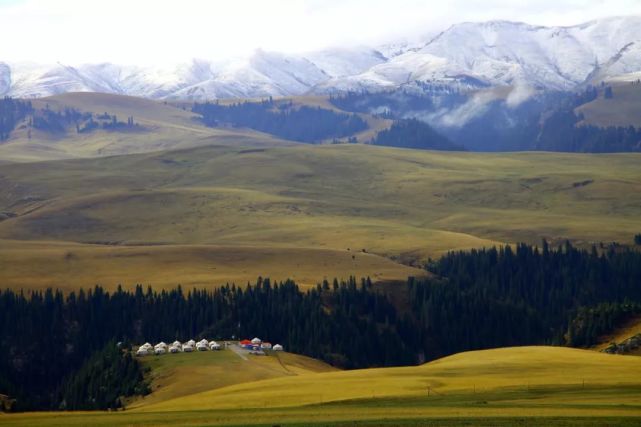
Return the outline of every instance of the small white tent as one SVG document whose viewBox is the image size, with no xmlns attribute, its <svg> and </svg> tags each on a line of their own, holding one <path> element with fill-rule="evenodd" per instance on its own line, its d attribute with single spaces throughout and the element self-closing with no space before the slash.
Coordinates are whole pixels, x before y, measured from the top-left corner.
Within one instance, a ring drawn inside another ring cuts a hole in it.
<svg viewBox="0 0 641 427">
<path fill-rule="evenodd" d="M 188 344 L 186 344 L 182 346 L 183 352 L 193 352 L 194 347 Z"/>
<path fill-rule="evenodd" d="M 283 351 L 284 349 L 282 345 L 278 344 L 277 344 L 275 345 L 274 345 L 272 349 L 274 350 L 272 351 Z"/>
<path fill-rule="evenodd" d="M 182 343 L 176 340 L 176 342 L 175 340 L 172 344 L 172 346 L 180 348 L 182 345 Z"/>
<path fill-rule="evenodd" d="M 196 349 L 199 351 L 205 351 L 209 350 L 208 345 L 206 343 L 200 342 L 196 345 Z"/>
<path fill-rule="evenodd" d="M 191 346 L 193 346 L 191 347 L 195 346 L 196 342 L 192 339 L 191 339 L 185 344 Z"/>
<path fill-rule="evenodd" d="M 161 346 L 162 347 L 156 347 L 154 351 L 154 354 L 157 355 L 161 355 L 166 353 L 166 349 L 165 348 Z"/>
<path fill-rule="evenodd" d="M 217 343 L 214 341 L 213 340 L 210 344 L 210 349 L 213 350 L 219 350 L 221 349 L 221 345 Z"/>
<path fill-rule="evenodd" d="M 178 353 L 180 351 L 179 347 L 173 345 L 169 347 L 169 352 L 172 353 Z"/>
<path fill-rule="evenodd" d="M 262 341 L 260 341 L 262 340 L 256 337 L 251 340 L 251 343 L 255 345 L 260 345 Z"/>
</svg>

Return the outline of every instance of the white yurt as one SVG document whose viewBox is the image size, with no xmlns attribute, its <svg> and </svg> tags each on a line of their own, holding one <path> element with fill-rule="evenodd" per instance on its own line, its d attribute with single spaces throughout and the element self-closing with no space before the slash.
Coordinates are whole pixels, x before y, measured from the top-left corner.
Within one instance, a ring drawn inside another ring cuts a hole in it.
<svg viewBox="0 0 641 427">
<path fill-rule="evenodd" d="M 172 346 L 180 348 L 182 345 L 182 343 L 181 342 L 176 340 L 172 344 Z"/>
<path fill-rule="evenodd" d="M 180 351 L 179 347 L 173 345 L 169 347 L 169 353 L 173 353 L 171 354 L 178 353 Z"/>
<path fill-rule="evenodd" d="M 262 341 L 258 338 L 256 337 L 252 339 L 251 342 L 254 345 L 260 345 Z"/>
<path fill-rule="evenodd" d="M 185 344 L 193 347 L 196 345 L 196 342 L 192 339 L 191 339 Z"/>
<path fill-rule="evenodd" d="M 147 343 L 144 344 L 140 347 L 148 349 L 152 348 L 152 345 L 151 344 L 147 342 Z"/>
<path fill-rule="evenodd" d="M 196 349 L 199 351 L 205 351 L 209 350 L 208 345 L 204 343 L 200 342 L 196 345 Z"/>
<path fill-rule="evenodd" d="M 160 343 L 156 344 L 154 348 L 162 348 L 166 349 L 168 347 L 167 344 L 161 341 Z"/>
<path fill-rule="evenodd" d="M 272 347 L 273 352 L 274 351 L 283 351 L 284 349 L 282 345 L 278 344 L 277 344 Z"/>
<path fill-rule="evenodd" d="M 214 344 L 216 344 L 216 341 L 212 340 L 213 341 L 209 341 L 208 345 L 211 346 Z"/>
<path fill-rule="evenodd" d="M 213 350 L 219 350 L 221 349 L 221 345 L 213 341 L 210 344 L 210 349 Z"/>
<path fill-rule="evenodd" d="M 166 349 L 163 347 L 156 347 L 154 351 L 154 354 L 157 355 L 161 355 L 166 353 Z"/>
<path fill-rule="evenodd" d="M 182 351 L 185 352 L 193 352 L 193 346 L 188 344 L 186 344 L 182 346 Z"/>
</svg>

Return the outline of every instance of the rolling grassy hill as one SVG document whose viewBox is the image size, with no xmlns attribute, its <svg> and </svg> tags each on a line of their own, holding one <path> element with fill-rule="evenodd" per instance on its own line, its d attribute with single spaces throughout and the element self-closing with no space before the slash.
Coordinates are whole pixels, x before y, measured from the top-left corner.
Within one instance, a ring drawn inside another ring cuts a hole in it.
<svg viewBox="0 0 641 427">
<path fill-rule="evenodd" d="M 447 251 L 521 241 L 537 244 L 544 237 L 556 243 L 569 239 L 580 245 L 603 241 L 628 242 L 634 233 L 641 231 L 641 203 L 631 195 L 641 192 L 640 154 L 596 155 L 548 153 L 451 153 L 396 149 L 363 145 L 309 145 L 281 141 L 260 133 L 236 129 L 211 129 L 200 125 L 182 106 L 112 95 L 69 94 L 38 101 L 53 109 L 65 107 L 134 117 L 147 130 L 133 133 L 104 131 L 44 141 L 20 139 L 21 130 L 7 143 L 0 146 L 0 159 L 37 159 L 62 156 L 87 158 L 25 163 L 0 164 L 0 281 L 13 288 L 53 286 L 69 289 L 100 283 L 111 288 L 120 283 L 127 287 L 140 283 L 163 287 L 253 281 L 258 275 L 279 279 L 292 277 L 304 284 L 313 284 L 326 277 L 371 276 L 374 281 L 402 280 L 422 272 L 397 263 L 418 265 Z M 299 97 L 293 103 L 333 108 L 324 97 Z M 371 128 L 387 125 L 382 121 L 372 124 Z M 43 147 L 56 153 L 36 152 Z"/>
<path fill-rule="evenodd" d="M 57 288 L 66 291 L 92 287 L 97 284 L 108 290 L 114 290 L 120 284 L 129 289 L 136 284 L 153 285 L 154 289 L 173 289 L 179 284 L 186 288 L 202 288 L 231 283 L 242 285 L 255 282 L 257 276 L 268 277 L 276 281 L 283 281 L 291 277 L 301 287 L 312 286 L 326 278 L 330 281 L 335 278 L 347 280 L 350 276 L 369 277 L 375 282 L 391 282 L 404 281 L 409 276 L 421 277 L 427 273 L 423 270 L 403 265 L 377 255 L 341 250 L 305 248 L 290 248 L 239 246 L 197 245 L 165 245 L 143 246 L 95 245 L 49 241 L 12 241 L 2 240 L 0 244 L 0 282 L 2 286 L 17 289 Z"/>
<path fill-rule="evenodd" d="M 212 382 L 210 390 L 174 397 L 174 393 L 168 393 L 161 398 L 154 398 L 154 393 L 131 409 L 117 413 L 16 414 L 1 416 L 4 425 L 26 425 L 37 422 L 42 425 L 67 425 L 123 423 L 134 425 L 152 425 L 163 422 L 196 425 L 270 425 L 277 423 L 300 425 L 352 425 L 356 421 L 365 425 L 535 425 L 634 425 L 641 418 L 641 365 L 636 357 L 607 355 L 585 350 L 549 347 L 519 347 L 461 353 L 420 366 L 331 372 L 300 372 L 296 375 L 276 375 L 269 379 L 238 381 L 246 372 L 230 369 L 223 375 L 228 378 Z M 158 372 L 174 369 L 175 378 L 181 377 L 177 368 L 183 361 L 166 356 L 163 360 L 152 360 Z M 243 364 L 272 363 L 264 359 L 260 361 L 223 360 L 222 354 L 207 354 L 201 357 L 221 358 L 217 363 Z M 216 373 L 215 362 L 202 367 Z M 247 369 L 263 369 L 256 366 Z"/>
<path fill-rule="evenodd" d="M 251 356 L 244 359 L 231 350 L 211 352 L 181 353 L 164 357 L 151 357 L 143 359 L 143 364 L 151 368 L 151 394 L 132 402 L 130 408 L 140 408 L 171 400 L 233 385 L 281 377 L 291 377 L 313 373 L 338 371 L 337 369 L 315 359 L 291 353 L 274 353 L 269 357 L 261 357 Z"/>
<path fill-rule="evenodd" d="M 611 126 L 628 126 L 641 127 L 641 85 L 628 82 L 610 82 L 613 92 L 613 99 L 605 99 L 601 92 L 597 99 L 581 106 L 576 109 L 577 113 L 582 113 L 585 117 L 582 123 L 604 127 Z"/>
<path fill-rule="evenodd" d="M 362 269 L 349 264 L 352 255 L 360 262 L 362 251 L 408 264 L 419 263 L 448 251 L 518 241 L 537 243 L 544 237 L 557 243 L 569 238 L 580 245 L 603 241 L 628 242 L 641 228 L 641 203 L 631 195 L 641 193 L 641 173 L 638 167 L 641 154 L 597 155 L 542 153 L 482 154 L 430 152 L 358 145 L 298 145 L 255 148 L 221 144 L 182 150 L 100 158 L 3 165 L 0 171 L 0 211 L 6 219 L 0 222 L 0 239 L 10 253 L 14 240 L 74 242 L 86 244 L 81 259 L 104 258 L 106 245 L 123 254 L 147 253 L 151 261 L 137 264 L 126 256 L 111 265 L 117 271 L 109 278 L 130 286 L 147 276 L 158 277 L 151 268 L 165 262 L 158 245 L 171 245 L 174 260 L 189 259 L 190 245 L 257 248 L 254 256 L 248 248 L 241 263 L 233 264 L 233 270 L 244 267 L 233 279 L 264 274 L 260 253 L 280 251 L 281 261 L 291 257 L 291 249 L 304 248 L 328 250 L 321 256 L 306 257 L 305 263 L 273 261 L 273 265 L 283 264 L 280 277 L 302 270 L 304 276 L 321 278 L 365 273 L 396 278 L 407 273 L 401 268 L 392 273 L 387 259 Z M 0 274 L 3 279 L 15 278 L 37 259 L 42 267 L 34 270 L 29 279 L 39 284 L 65 270 L 58 283 L 72 276 L 71 262 L 61 259 L 61 251 L 21 251 L 25 261 L 8 263 Z M 190 283 L 188 276 L 195 271 L 186 263 L 184 273 L 162 280 L 163 285 L 173 280 Z M 347 256 L 345 268 L 332 260 Z M 69 282 L 84 281 L 81 274 Z M 218 268 L 215 260 L 205 268 Z M 212 280 L 224 277 L 213 273 Z"/>
<path fill-rule="evenodd" d="M 88 133 L 77 133 L 75 127 L 70 125 L 65 133 L 48 132 L 32 128 L 30 138 L 26 118 L 12 133 L 9 140 L 0 144 L 0 160 L 23 162 L 76 158 L 98 157 L 179 149 L 210 145 L 230 145 L 250 147 L 259 146 L 286 146 L 296 143 L 254 130 L 228 127 L 212 128 L 204 126 L 191 110 L 192 103 L 169 103 L 121 95 L 94 93 L 68 93 L 31 101 L 35 110 L 46 109 L 56 112 L 71 108 L 81 112 L 116 115 L 120 121 L 131 116 L 141 128 L 137 130 L 108 130 L 98 129 Z M 368 124 L 369 128 L 354 135 L 362 142 L 372 139 L 378 131 L 389 127 L 392 121 L 365 114 L 359 114 Z M 323 96 L 286 98 L 296 106 L 311 106 L 341 112 Z M 244 101 L 227 99 L 227 103 Z"/>
<path fill-rule="evenodd" d="M 120 95 L 93 93 L 69 93 L 31 101 L 35 109 L 47 108 L 53 111 L 62 111 L 66 108 L 73 108 L 81 112 L 116 115 L 120 121 L 132 116 L 142 129 L 133 131 L 105 130 L 100 129 L 87 133 L 78 134 L 72 125 L 62 134 L 33 129 L 29 139 L 26 121 L 13 132 L 9 140 L 0 144 L 0 159 L 22 162 L 75 158 L 84 158 L 147 152 L 217 144 L 224 145 L 234 145 L 241 144 L 246 146 L 287 145 L 292 143 L 262 133 L 244 129 L 218 129 L 208 128 L 199 123 L 195 114 L 190 112 L 190 107 L 180 108 L 156 101 Z"/>
</svg>

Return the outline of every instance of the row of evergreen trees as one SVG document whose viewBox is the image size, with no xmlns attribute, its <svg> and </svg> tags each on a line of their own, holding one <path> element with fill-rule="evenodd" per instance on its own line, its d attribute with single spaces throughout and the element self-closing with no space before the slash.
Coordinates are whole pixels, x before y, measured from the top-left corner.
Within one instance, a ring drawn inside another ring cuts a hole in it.
<svg viewBox="0 0 641 427">
<path fill-rule="evenodd" d="M 396 121 L 390 128 L 379 132 L 371 142 L 374 145 L 388 146 L 404 148 L 435 150 L 460 151 L 466 150 L 462 146 L 456 145 L 447 138 L 436 131 L 429 125 L 416 119 L 410 119 Z"/>
<path fill-rule="evenodd" d="M 641 302 L 611 302 L 609 303 L 601 303 L 594 307 L 581 307 L 575 317 L 570 323 L 566 339 L 567 344 L 571 346 L 582 347 L 592 346 L 598 343 L 597 339 L 611 331 L 632 317 L 641 314 Z"/>
<path fill-rule="evenodd" d="M 132 353 L 112 340 L 101 350 L 96 352 L 75 372 L 68 378 L 60 389 L 55 401 L 60 401 L 59 409 L 70 410 L 94 410 L 117 409 L 123 407 L 122 398 L 138 395 L 148 394 L 150 390 L 145 378 L 143 369 Z"/>
<path fill-rule="evenodd" d="M 6 140 L 17 124 L 27 116 L 33 109 L 31 102 L 27 101 L 16 100 L 9 97 L 6 97 L 0 100 L 0 141 Z"/>
<path fill-rule="evenodd" d="M 133 117 L 128 117 L 126 122 L 119 121 L 117 116 L 107 114 L 95 115 L 90 112 L 81 112 L 73 108 L 67 107 L 58 111 L 51 110 L 47 103 L 44 108 L 35 110 L 32 106 L 31 101 L 22 101 L 6 97 L 0 100 L 0 141 L 6 140 L 17 124 L 22 120 L 27 119 L 27 126 L 46 132 L 62 134 L 66 132 L 68 127 L 75 126 L 77 133 L 87 133 L 96 129 L 115 130 L 122 130 L 141 129 L 140 125 L 135 122 Z"/>
<path fill-rule="evenodd" d="M 471 115 L 457 125 L 438 129 L 454 142 L 471 150 L 482 151 L 512 151 L 533 150 L 575 152 L 641 152 L 641 129 L 630 126 L 620 126 L 600 127 L 581 124 L 583 116 L 574 112 L 576 108 L 601 96 L 609 99 L 613 97 L 612 88 L 603 84 L 600 88 L 589 86 L 581 92 L 549 92 L 532 97 L 518 106 L 510 107 L 502 100 L 496 100 L 485 105 L 480 113 Z M 437 91 L 418 93 L 398 90 L 378 93 L 358 92 L 330 96 L 330 101 L 343 110 L 380 114 L 387 118 L 399 119 L 422 115 L 443 116 L 445 110 L 453 111 L 469 102 L 469 97 L 455 92 L 451 93 Z M 406 135 L 400 140 L 404 147 L 411 136 Z M 416 149 L 415 144 L 408 144 Z"/>
<path fill-rule="evenodd" d="M 60 407 L 56 392 L 87 358 L 113 340 L 136 343 L 209 338 L 219 339 L 259 336 L 281 343 L 289 350 L 325 360 L 335 365 L 347 368 L 409 364 L 414 362 L 413 351 L 402 342 L 395 328 L 397 311 L 386 297 L 373 291 L 370 280 L 326 283 L 308 292 L 301 292 L 295 283 L 289 281 L 272 285 L 269 280 L 259 279 L 255 285 L 246 288 L 227 286 L 216 290 L 183 292 L 181 288 L 158 293 L 138 287 L 132 293 L 119 289 L 111 294 L 99 287 L 87 292 L 81 291 L 64 296 L 61 292 L 50 290 L 27 295 L 9 290 L 0 293 L 0 393 L 18 397 L 18 408 L 53 409 Z"/>
<path fill-rule="evenodd" d="M 612 247 L 599 254 L 595 247 L 590 251 L 577 249 L 568 243 L 554 251 L 544 242 L 541 249 L 521 244 L 514 249 L 510 247 L 476 250 L 448 254 L 430 266 L 432 272 L 445 278 L 443 283 L 423 284 L 410 286 L 414 312 L 419 322 L 416 328 L 421 338 L 421 345 L 429 358 L 463 350 L 495 346 L 544 343 L 567 345 L 587 345 L 594 342 L 607 328 L 586 328 L 578 319 L 584 318 L 586 311 L 605 303 L 598 311 L 604 312 L 603 307 L 624 306 L 641 303 L 641 253 L 630 249 L 616 250 Z M 612 317 L 609 327 L 622 320 L 624 316 Z M 580 328 L 582 339 L 576 334 Z"/>
<path fill-rule="evenodd" d="M 201 115 L 205 125 L 214 127 L 227 125 L 249 128 L 268 133 L 285 139 L 309 143 L 314 143 L 326 139 L 343 138 L 364 130 L 368 127 L 367 123 L 356 114 L 339 113 L 328 109 L 306 106 L 294 107 L 291 102 L 283 103 L 276 102 L 271 99 L 260 102 L 246 102 L 224 105 L 217 103 L 195 103 L 191 111 Z"/>
<path fill-rule="evenodd" d="M 573 110 L 560 110 L 550 115 L 540 128 L 532 131 L 537 132 L 535 148 L 538 150 L 553 151 L 602 153 L 611 152 L 641 152 L 641 128 L 636 128 L 632 126 L 625 127 L 617 126 L 601 127 L 590 125 L 577 125 L 584 118 L 580 115 L 575 114 Z"/>
</svg>

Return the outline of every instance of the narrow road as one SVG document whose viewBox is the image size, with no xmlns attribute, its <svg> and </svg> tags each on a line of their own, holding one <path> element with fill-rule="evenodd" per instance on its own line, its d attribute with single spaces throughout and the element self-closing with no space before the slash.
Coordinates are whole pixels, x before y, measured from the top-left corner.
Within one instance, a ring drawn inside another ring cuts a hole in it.
<svg viewBox="0 0 641 427">
<path fill-rule="evenodd" d="M 228 347 L 228 348 L 235 353 L 242 359 L 246 361 L 248 360 L 248 359 L 245 354 L 245 351 L 235 344 L 233 344 Z"/>
</svg>

